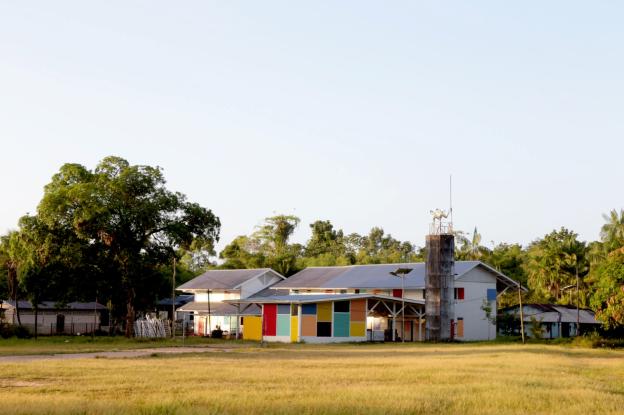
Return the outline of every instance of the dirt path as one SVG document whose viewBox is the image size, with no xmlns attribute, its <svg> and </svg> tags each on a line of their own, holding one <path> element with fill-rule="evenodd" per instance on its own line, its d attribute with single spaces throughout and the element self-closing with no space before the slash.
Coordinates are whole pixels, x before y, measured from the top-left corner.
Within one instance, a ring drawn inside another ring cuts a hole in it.
<svg viewBox="0 0 624 415">
<path fill-rule="evenodd" d="M 179 354 L 196 353 L 219 352 L 229 352 L 233 349 L 210 347 L 164 347 L 162 348 L 155 348 L 114 351 L 91 352 L 83 353 L 71 353 L 49 354 L 0 356 L 0 363 L 11 362 L 24 362 L 40 360 L 60 360 L 86 358 L 133 358 L 149 356 L 153 354 Z"/>
</svg>

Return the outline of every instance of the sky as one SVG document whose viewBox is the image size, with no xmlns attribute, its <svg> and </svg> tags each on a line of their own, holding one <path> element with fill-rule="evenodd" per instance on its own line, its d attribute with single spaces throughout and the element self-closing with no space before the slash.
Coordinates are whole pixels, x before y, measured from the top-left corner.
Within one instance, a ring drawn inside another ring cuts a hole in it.
<svg viewBox="0 0 624 415">
<path fill-rule="evenodd" d="M 121 156 L 131 163 L 162 166 L 169 188 L 186 194 L 189 199 L 211 209 L 222 221 L 220 249 L 237 235 L 249 234 L 268 216 L 280 213 L 296 215 L 302 219 L 293 241 L 304 242 L 310 234 L 308 225 L 317 219 L 328 220 L 347 233 L 366 233 L 375 225 L 396 237 L 422 246 L 431 220 L 430 210 L 449 206 L 449 175 L 453 177 L 453 205 L 455 228 L 471 232 L 477 226 L 485 245 L 502 242 L 526 244 L 563 225 L 588 241 L 598 239 L 603 213 L 623 207 L 624 101 L 624 2 L 539 1 L 514 2 L 334 1 L 299 2 L 266 0 L 241 2 L 188 1 L 0 2 L 0 234 L 16 227 L 19 216 L 35 212 L 45 185 L 64 162 L 76 162 L 92 168 L 107 155 Z"/>
</svg>

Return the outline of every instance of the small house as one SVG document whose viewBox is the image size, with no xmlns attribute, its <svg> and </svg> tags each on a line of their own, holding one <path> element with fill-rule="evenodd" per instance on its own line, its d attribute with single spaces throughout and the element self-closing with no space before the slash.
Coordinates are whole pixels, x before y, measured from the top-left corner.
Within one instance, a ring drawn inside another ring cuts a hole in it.
<svg viewBox="0 0 624 415">
<path fill-rule="evenodd" d="M 224 335 L 232 335 L 236 337 L 241 331 L 247 321 L 247 317 L 261 316 L 261 308 L 255 304 L 232 304 L 225 301 L 243 299 L 253 296 L 261 297 L 266 294 L 268 288 L 285 279 L 282 275 L 269 268 L 255 269 L 210 270 L 178 287 L 177 290 L 194 295 L 194 300 L 178 308 L 176 313 L 193 313 L 193 330 L 196 335 L 210 335 L 212 331 L 218 328 L 222 330 Z M 256 322 L 251 319 L 248 326 L 252 325 Z"/>
<path fill-rule="evenodd" d="M 61 303 L 53 301 L 43 301 L 38 304 L 37 317 L 37 332 L 42 335 L 91 333 L 103 328 L 108 329 L 109 320 L 108 310 L 104 305 L 94 302 L 79 302 Z M 35 311 L 30 301 L 19 300 L 19 322 L 33 333 L 35 329 Z M 3 312 L 3 321 L 9 324 L 18 325 L 18 320 L 16 303 L 11 300 L 1 302 L 0 307 Z"/>
<path fill-rule="evenodd" d="M 573 337 L 583 333 L 592 332 L 599 328 L 601 323 L 595 319 L 595 315 L 592 310 L 565 305 L 547 304 L 523 304 L 522 310 L 525 335 L 532 337 L 537 337 L 551 339 L 563 337 Z M 501 313 L 514 316 L 519 322 L 520 318 L 520 307 L 518 305 L 502 309 Z M 532 332 L 537 326 L 539 334 Z"/>
</svg>

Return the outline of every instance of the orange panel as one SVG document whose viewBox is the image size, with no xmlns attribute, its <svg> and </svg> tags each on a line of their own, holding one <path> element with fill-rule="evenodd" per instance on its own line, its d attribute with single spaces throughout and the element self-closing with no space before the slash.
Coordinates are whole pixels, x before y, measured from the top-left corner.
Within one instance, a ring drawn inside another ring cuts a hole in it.
<svg viewBox="0 0 624 415">
<path fill-rule="evenodd" d="M 457 337 L 464 337 L 464 323 L 463 319 L 459 318 L 457 322 Z"/>
<path fill-rule="evenodd" d="M 362 322 L 366 320 L 366 300 L 351 300 L 351 321 Z"/>
<path fill-rule="evenodd" d="M 351 300 L 351 311 L 365 311 L 366 305 L 366 300 L 362 299 L 363 300 Z"/>
<path fill-rule="evenodd" d="M 301 326 L 301 336 L 317 336 L 317 330 L 316 317 L 312 315 L 302 315 Z"/>
</svg>

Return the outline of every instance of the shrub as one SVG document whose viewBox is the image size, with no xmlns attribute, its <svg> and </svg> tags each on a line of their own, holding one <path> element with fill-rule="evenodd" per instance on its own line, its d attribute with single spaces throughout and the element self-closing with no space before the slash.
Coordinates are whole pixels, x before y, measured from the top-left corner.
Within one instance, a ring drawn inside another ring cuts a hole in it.
<svg viewBox="0 0 624 415">
<path fill-rule="evenodd" d="M 2 324 L 0 327 L 0 337 L 6 339 L 12 337 L 16 337 L 21 339 L 30 338 L 31 334 L 26 327 L 7 324 Z"/>
</svg>

